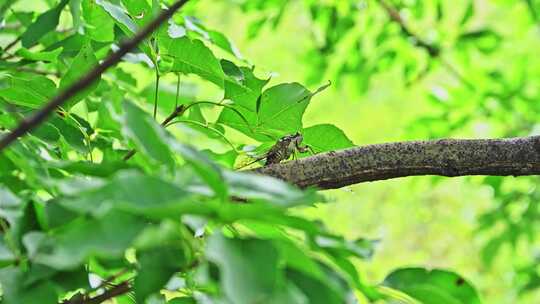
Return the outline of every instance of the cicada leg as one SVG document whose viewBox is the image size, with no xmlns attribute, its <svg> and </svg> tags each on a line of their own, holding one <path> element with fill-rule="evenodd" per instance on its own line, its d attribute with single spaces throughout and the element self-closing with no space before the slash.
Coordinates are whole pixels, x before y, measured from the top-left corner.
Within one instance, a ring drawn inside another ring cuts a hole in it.
<svg viewBox="0 0 540 304">
<path fill-rule="evenodd" d="M 316 154 L 312 147 L 308 145 L 304 145 L 306 146 L 297 146 L 297 150 L 302 153 L 304 153 L 308 152 L 313 155 L 315 155 Z"/>
</svg>

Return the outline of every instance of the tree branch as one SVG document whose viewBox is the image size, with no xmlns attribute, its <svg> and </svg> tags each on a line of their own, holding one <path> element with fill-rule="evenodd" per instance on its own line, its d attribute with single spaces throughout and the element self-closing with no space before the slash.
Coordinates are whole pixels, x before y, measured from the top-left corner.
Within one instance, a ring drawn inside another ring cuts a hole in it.
<svg viewBox="0 0 540 304">
<path fill-rule="evenodd" d="M 124 281 L 119 284 L 114 286 L 114 287 L 107 290 L 101 294 L 91 298 L 77 297 L 77 298 L 62 302 L 62 304 L 99 304 L 113 298 L 127 293 L 131 291 L 131 287 L 129 281 Z"/>
<path fill-rule="evenodd" d="M 164 21 L 168 19 L 189 0 L 178 0 L 169 9 L 165 10 L 130 39 L 123 42 L 117 52 L 112 53 L 100 64 L 94 68 L 84 76 L 54 97 L 44 106 L 27 119 L 21 121 L 18 126 L 0 140 L 0 151 L 6 148 L 19 137 L 39 126 L 56 108 L 64 104 L 68 99 L 87 87 L 99 78 L 106 70 L 120 61 L 124 55 L 134 48 L 149 35 L 159 27 Z"/>
<path fill-rule="evenodd" d="M 382 180 L 400 177 L 422 175 L 436 175 L 452 177 L 470 175 L 520 176 L 525 175 L 540 175 L 540 136 L 505 139 L 481 139 L 477 140 L 447 139 L 428 141 L 418 141 L 377 144 L 324 153 L 298 160 L 250 170 L 248 172 L 263 174 L 279 178 L 303 188 L 313 186 L 323 189 L 334 189 L 362 182 Z"/>
</svg>

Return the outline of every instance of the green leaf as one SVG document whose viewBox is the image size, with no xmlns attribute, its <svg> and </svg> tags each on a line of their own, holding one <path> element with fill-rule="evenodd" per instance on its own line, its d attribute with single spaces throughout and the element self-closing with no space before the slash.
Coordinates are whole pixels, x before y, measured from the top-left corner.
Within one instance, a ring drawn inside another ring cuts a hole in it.
<svg viewBox="0 0 540 304">
<path fill-rule="evenodd" d="M 258 118 L 257 127 L 261 127 L 269 131 L 276 131 L 281 135 L 290 134 L 302 129 L 302 117 L 312 95 L 310 91 L 303 86 L 297 83 L 288 83 L 275 86 L 268 89 L 263 93 L 258 111 Z"/>
<path fill-rule="evenodd" d="M 106 259 L 115 259 L 123 257 L 126 249 L 130 246 L 136 237 L 142 230 L 146 224 L 144 220 L 128 214 L 116 211 L 110 211 L 101 218 L 97 219 L 91 218 L 83 218 L 70 222 L 63 228 L 50 235 L 37 232 L 32 232 L 25 235 L 23 241 L 28 251 L 30 261 L 61 270 L 73 269 L 84 263 L 89 257 L 98 257 Z"/>
<path fill-rule="evenodd" d="M 66 73 L 62 78 L 60 82 L 59 89 L 64 90 L 84 76 L 98 64 L 97 59 L 90 43 L 86 43 L 82 48 L 71 64 L 71 65 Z M 98 87 L 100 79 L 95 81 L 86 88 L 80 91 L 68 100 L 64 105 L 65 109 L 69 109 L 80 101 L 84 99 Z"/>
<path fill-rule="evenodd" d="M 204 151 L 200 151 L 205 154 L 218 164 L 230 169 L 234 167 L 234 164 L 238 154 L 235 150 L 230 150 L 224 153 L 216 153 L 210 150 L 202 150 Z"/>
<path fill-rule="evenodd" d="M 107 177 L 112 175 L 116 173 L 121 170 L 131 168 L 130 165 L 123 161 L 118 161 L 104 162 L 98 163 L 86 161 L 66 161 L 64 162 L 54 163 L 50 163 L 49 166 L 55 168 L 61 169 L 73 174 L 80 174 L 88 176 L 103 177 Z"/>
<path fill-rule="evenodd" d="M 65 225 L 75 219 L 80 215 L 73 211 L 72 211 L 58 203 L 58 200 L 51 200 L 45 205 L 44 218 L 42 225 L 45 230 L 53 229 Z"/>
<path fill-rule="evenodd" d="M 172 39 L 165 35 L 161 35 L 158 39 L 160 45 L 161 55 L 166 59 L 172 61 L 172 66 L 169 72 L 180 72 L 184 74 L 195 74 L 223 88 L 225 76 L 219 61 L 207 47 L 199 39 L 191 39 L 187 37 L 183 37 Z"/>
<path fill-rule="evenodd" d="M 26 27 L 28 27 L 32 22 L 34 18 L 35 13 L 33 12 L 28 12 L 12 11 L 13 15 L 13 17 Z M 7 0 L 9 1 L 11 0 Z"/>
<path fill-rule="evenodd" d="M 85 153 L 89 151 L 86 146 L 85 135 L 80 128 L 76 125 L 69 119 L 64 119 L 59 117 L 55 117 L 49 121 L 62 136 L 69 145 L 74 148 L 80 152 Z"/>
<path fill-rule="evenodd" d="M 62 58 L 72 58 L 78 55 L 85 44 L 90 43 L 94 51 L 97 52 L 110 45 L 107 43 L 94 41 L 89 39 L 87 35 L 83 35 L 75 33 L 75 34 L 68 36 L 64 39 L 52 44 L 44 50 L 48 51 L 53 50 L 62 46 L 63 50 L 59 57 Z"/>
<path fill-rule="evenodd" d="M 74 31 L 77 32 L 79 31 L 82 21 L 81 16 L 81 1 L 83 0 L 70 0 L 69 5 L 70 12 L 72 16 L 73 28 Z"/>
<path fill-rule="evenodd" d="M 228 184 L 231 194 L 238 197 L 255 200 L 261 200 L 273 203 L 278 206 L 287 207 L 312 204 L 323 200 L 322 196 L 317 195 L 315 191 L 309 190 L 303 191 L 280 180 L 271 177 L 241 172 L 228 171 L 224 173 L 224 182 Z"/>
<path fill-rule="evenodd" d="M 235 107 L 234 110 L 228 107 L 224 107 L 220 114 L 218 119 L 218 123 L 220 123 L 240 131 L 249 136 L 261 141 L 275 140 L 280 136 L 273 136 L 267 135 L 264 129 L 262 130 L 264 135 L 260 135 L 256 133 L 254 128 L 257 123 L 257 114 L 253 111 L 248 110 L 244 108 L 239 107 Z"/>
<path fill-rule="evenodd" d="M 460 24 L 462 26 L 464 26 L 471 18 L 474 14 L 474 9 L 475 11 L 474 4 L 475 0 L 469 0 L 465 11 L 461 19 Z"/>
<path fill-rule="evenodd" d="M 197 304 L 197 302 L 194 298 L 190 297 L 177 297 L 179 298 L 174 298 L 168 301 L 167 304 Z"/>
<path fill-rule="evenodd" d="M 234 43 L 227 37 L 223 34 L 223 33 L 211 30 L 207 30 L 208 33 L 210 38 L 211 42 L 219 47 L 233 55 L 238 59 L 242 60 L 243 58 L 242 54 L 240 52 Z"/>
<path fill-rule="evenodd" d="M 53 284 L 49 281 L 44 281 L 33 284 L 26 284 L 26 275 L 21 270 L 21 269 L 15 266 L 10 266 L 0 270 L 0 283 L 2 287 L 3 295 L 2 303 L 9 304 L 16 304 L 21 303 L 30 304 L 57 303 L 58 299 Z"/>
<path fill-rule="evenodd" d="M 138 19 L 144 18 L 140 15 L 147 12 L 151 9 L 151 8 L 147 0 L 122 0 L 121 2 L 131 16 L 137 16 Z"/>
<path fill-rule="evenodd" d="M 172 148 L 182 155 L 185 160 L 189 162 L 203 180 L 214 190 L 215 194 L 223 200 L 227 197 L 228 190 L 226 185 L 223 181 L 221 169 L 205 155 L 192 147 L 175 141 L 170 141 Z"/>
<path fill-rule="evenodd" d="M 155 121 L 150 115 L 132 103 L 127 101 L 123 103 L 124 113 L 124 120 L 125 122 L 122 130 L 125 136 L 134 142 L 137 150 L 147 155 L 153 159 L 162 163 L 172 168 L 175 162 L 170 148 L 167 142 L 165 130 L 159 125 Z"/>
<path fill-rule="evenodd" d="M 5 0 L 1 2 L 0 7 L 0 22 L 3 22 L 4 20 L 4 15 L 7 10 L 16 2 L 19 0 Z"/>
<path fill-rule="evenodd" d="M 98 41 L 105 42 L 109 42 L 114 40 L 114 21 L 106 11 L 93 0 L 83 0 L 82 3 L 83 17 L 85 21 L 85 34 L 93 40 Z"/>
<path fill-rule="evenodd" d="M 100 0 L 95 0 L 96 4 L 101 6 L 116 22 L 122 29 L 126 33 L 130 33 L 132 34 L 136 32 L 138 28 L 136 24 L 133 21 L 125 12 L 120 6 L 113 4 L 108 1 Z"/>
<path fill-rule="evenodd" d="M 347 137 L 343 131 L 337 127 L 331 124 L 319 124 L 306 128 L 302 131 L 303 139 L 303 144 L 307 144 L 317 153 L 328 151 L 333 151 L 353 147 L 354 145 L 351 140 Z"/>
<path fill-rule="evenodd" d="M 237 67 L 233 62 L 221 59 L 221 65 L 223 70 L 228 77 L 225 80 L 224 88 L 225 92 L 225 98 L 246 109 L 255 112 L 257 99 L 261 96 L 262 88 L 269 82 L 270 78 L 265 80 L 257 78 L 254 74 L 252 70 L 246 67 Z"/>
<path fill-rule="evenodd" d="M 308 303 L 319 304 L 331 304 L 346 303 L 346 302 L 342 294 L 332 288 L 330 284 L 324 280 L 319 280 L 311 276 L 309 276 L 301 272 L 293 270 L 287 270 L 287 277 L 291 282 L 288 284 L 293 284 L 299 288 L 309 300 Z"/>
<path fill-rule="evenodd" d="M 129 14 L 134 20 L 137 24 L 140 27 L 144 25 L 154 18 L 157 12 L 159 12 L 159 1 L 157 7 L 153 7 L 157 10 L 154 11 L 152 7 L 149 4 L 147 0 L 121 0 L 122 4 L 127 10 Z"/>
<path fill-rule="evenodd" d="M 394 271 L 385 278 L 383 285 L 399 290 L 420 301 L 426 304 L 459 304 L 457 303 L 469 304 L 482 303 L 476 291 L 472 285 L 456 273 L 444 270 L 434 269 L 436 270 L 428 270 L 421 268 L 403 268 Z"/>
<path fill-rule="evenodd" d="M 150 295 L 162 289 L 174 273 L 181 270 L 181 268 L 187 265 L 188 261 L 183 248 L 180 242 L 182 240 L 176 240 L 176 245 L 162 246 L 137 253 L 137 259 L 140 265 L 140 268 L 134 282 L 134 287 L 136 298 L 138 303 L 144 303 L 144 300 Z"/>
<path fill-rule="evenodd" d="M 144 23 L 151 14 L 145 14 L 141 20 L 136 19 L 140 16 L 134 16 L 130 17 L 122 7 L 105 0 L 95 0 L 95 3 L 101 6 L 114 20 L 116 24 L 121 30 L 123 32 L 116 32 L 115 36 L 118 39 L 123 39 L 123 36 L 131 36 L 136 33 L 139 27 L 138 24 Z M 156 56 L 147 39 L 136 47 L 144 52 L 144 54 L 140 54 L 143 62 L 144 61 L 156 62 Z M 130 56 L 125 56 L 124 59 L 129 61 Z M 133 2 L 140 3 L 140 0 L 130 1 Z M 127 3 L 131 6 L 130 2 L 125 2 Z M 133 55 L 132 53 L 127 55 Z"/>
<path fill-rule="evenodd" d="M 56 86 L 53 81 L 46 77 L 41 75 L 22 73 L 19 74 L 7 75 L 7 85 L 0 89 L 0 97 L 5 98 L 10 103 L 17 105 L 33 108 L 39 108 L 47 101 L 56 94 Z"/>
<path fill-rule="evenodd" d="M 73 197 L 62 199 L 59 203 L 71 210 L 82 213 L 93 213 L 97 215 L 113 207 L 117 209 L 122 209 L 134 213 L 155 217 L 172 217 L 179 216 L 183 211 L 182 206 L 195 200 L 190 193 L 173 184 L 152 176 L 144 175 L 136 171 L 124 171 L 119 173 L 112 179 L 108 183 L 96 182 L 87 190 L 82 189 L 81 185 L 76 183 L 72 186 L 79 191 L 72 193 Z"/>
<path fill-rule="evenodd" d="M 70 291 L 80 289 L 78 288 L 90 289 L 89 280 L 89 274 L 84 264 L 83 266 L 70 271 L 55 271 L 54 275 L 51 279 L 54 283 L 57 288 L 61 290 L 65 293 Z"/>
<path fill-rule="evenodd" d="M 365 259 L 370 258 L 373 254 L 373 242 L 368 240 L 362 239 L 358 239 L 354 241 L 350 241 L 346 240 L 342 237 L 335 236 L 331 235 L 318 235 L 314 241 L 317 247 L 329 252 L 333 255 L 338 255 L 348 257 L 355 257 Z"/>
<path fill-rule="evenodd" d="M 53 124 L 49 123 L 45 123 L 40 126 L 34 130 L 30 132 L 33 135 L 47 142 L 51 143 L 55 143 L 60 139 L 60 135 L 59 131 Z"/>
<path fill-rule="evenodd" d="M 6 243 L 5 236 L 4 236 L 0 238 L 0 268 L 8 265 L 16 261 L 16 257 L 12 250 L 8 247 Z"/>
<path fill-rule="evenodd" d="M 17 208 L 21 206 L 21 199 L 14 194 L 7 188 L 2 185 L 0 185 L 0 207 L 3 211 L 6 208 L 13 208 L 13 207 Z"/>
<path fill-rule="evenodd" d="M 280 276 L 281 276 L 278 265 L 278 252 L 271 242 L 262 240 L 252 239 L 229 239 L 218 233 L 216 233 L 209 238 L 206 253 L 208 259 L 218 265 L 220 269 L 220 282 L 223 293 L 230 299 L 232 303 L 266 303 L 278 289 Z"/>
<path fill-rule="evenodd" d="M 245 77 L 243 73 L 238 66 L 237 66 L 232 62 L 225 59 L 221 59 L 220 62 L 222 69 L 226 75 L 231 76 L 229 77 L 237 81 L 244 81 Z"/>
<path fill-rule="evenodd" d="M 20 49 L 15 53 L 19 56 L 28 60 L 35 61 L 42 61 L 46 62 L 57 63 L 57 59 L 59 55 L 63 50 L 64 49 L 60 47 L 52 51 L 46 51 L 34 52 L 27 50 L 29 49 L 23 48 Z"/>
<path fill-rule="evenodd" d="M 510 238 L 507 232 L 493 237 L 485 244 L 480 252 L 480 255 L 483 263 L 487 266 L 491 266 L 494 260 L 498 255 L 498 253 L 504 245 L 510 242 Z M 493 225 L 488 226 L 493 228 Z"/>
<path fill-rule="evenodd" d="M 39 16 L 34 23 L 31 24 L 22 35 L 21 39 L 23 47 L 28 48 L 36 44 L 43 36 L 49 32 L 54 30 L 58 24 L 60 15 L 64 7 L 68 4 L 69 0 L 62 0 L 57 6 L 47 11 Z"/>
<path fill-rule="evenodd" d="M 483 53 L 485 54 L 489 54 L 495 51 L 501 44 L 503 40 L 502 36 L 493 30 L 488 28 L 484 28 L 468 32 L 462 34 L 458 37 L 457 44 L 461 46 L 473 46 Z"/>
<path fill-rule="evenodd" d="M 324 280 L 324 273 L 320 268 L 316 261 L 313 257 L 308 256 L 308 252 L 300 248 L 293 242 L 289 240 L 282 240 L 277 241 L 273 241 L 279 250 L 281 255 L 286 263 L 288 268 L 294 269 L 303 273 L 309 276 L 319 280 Z"/>
<path fill-rule="evenodd" d="M 255 104 L 255 111 L 238 108 L 236 109 L 242 114 L 242 118 L 235 111 L 225 108 L 217 121 L 238 130 L 260 141 L 268 141 L 268 138 L 275 140 L 285 135 L 292 134 L 298 131 L 302 130 L 302 118 L 306 108 L 309 103 L 312 96 L 325 89 L 328 85 L 323 86 L 313 93 L 308 90 L 303 86 L 297 83 L 284 83 L 272 87 L 264 91 Z M 244 118 L 248 121 L 252 128 L 247 127 Z"/>
</svg>

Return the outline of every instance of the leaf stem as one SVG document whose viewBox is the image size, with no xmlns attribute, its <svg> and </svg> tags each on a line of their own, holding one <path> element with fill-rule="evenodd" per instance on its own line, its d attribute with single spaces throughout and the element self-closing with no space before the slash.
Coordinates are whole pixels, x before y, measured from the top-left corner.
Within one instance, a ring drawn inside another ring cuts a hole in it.
<svg viewBox="0 0 540 304">
<path fill-rule="evenodd" d="M 154 101 L 153 118 L 155 119 L 157 115 L 158 98 L 159 88 L 160 75 L 159 74 L 159 69 L 156 61 L 154 64 L 155 65 L 156 77 L 155 90 Z"/>
<path fill-rule="evenodd" d="M 180 88 L 181 78 L 181 73 L 178 73 L 177 76 L 177 85 L 176 92 L 175 105 L 175 109 L 178 108 L 178 104 Z"/>
</svg>

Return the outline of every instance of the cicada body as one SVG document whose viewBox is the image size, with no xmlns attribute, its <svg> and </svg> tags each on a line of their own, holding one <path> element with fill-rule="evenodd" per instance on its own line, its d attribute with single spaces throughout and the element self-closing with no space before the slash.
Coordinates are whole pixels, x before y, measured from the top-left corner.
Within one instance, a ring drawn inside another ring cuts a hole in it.
<svg viewBox="0 0 540 304">
<path fill-rule="evenodd" d="M 241 167 L 242 168 L 264 159 L 266 159 L 264 166 L 281 163 L 283 161 L 288 160 L 292 156 L 298 151 L 302 153 L 306 152 L 310 150 L 309 146 L 300 146 L 303 140 L 303 136 L 298 132 L 297 133 L 281 137 L 263 156 L 257 158 L 252 162 L 246 165 Z"/>
</svg>

